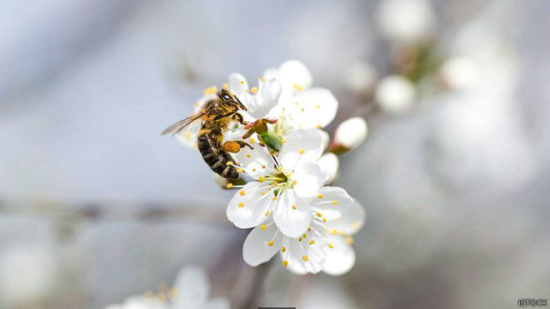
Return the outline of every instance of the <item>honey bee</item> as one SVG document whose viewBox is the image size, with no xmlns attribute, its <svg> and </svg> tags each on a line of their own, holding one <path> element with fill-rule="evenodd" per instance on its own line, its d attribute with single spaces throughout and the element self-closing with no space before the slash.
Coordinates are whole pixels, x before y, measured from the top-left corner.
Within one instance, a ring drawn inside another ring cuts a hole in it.
<svg viewBox="0 0 550 309">
<path fill-rule="evenodd" d="M 225 89 L 221 89 L 216 93 L 216 98 L 206 102 L 198 114 L 192 116 L 184 119 L 170 126 L 161 133 L 161 135 L 170 134 L 176 134 L 192 123 L 199 120 L 201 121 L 201 128 L 197 137 L 198 148 L 204 160 L 211 169 L 222 177 L 229 179 L 239 179 L 239 174 L 238 169 L 233 163 L 230 153 L 237 153 L 242 148 L 246 146 L 252 149 L 250 145 L 242 141 L 227 141 L 222 144 L 224 133 L 227 131 L 229 123 L 234 120 L 241 124 L 246 125 L 242 115 L 238 113 L 240 110 L 247 111 L 247 109 L 234 94 Z"/>
</svg>

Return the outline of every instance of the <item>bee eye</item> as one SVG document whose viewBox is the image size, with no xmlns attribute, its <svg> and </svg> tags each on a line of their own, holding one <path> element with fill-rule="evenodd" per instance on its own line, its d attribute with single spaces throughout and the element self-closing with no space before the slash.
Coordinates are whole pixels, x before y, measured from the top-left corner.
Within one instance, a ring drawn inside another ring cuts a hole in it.
<svg viewBox="0 0 550 309">
<path fill-rule="evenodd" d="M 229 95 L 225 94 L 221 97 L 226 100 L 230 100 L 231 98 Z"/>
</svg>

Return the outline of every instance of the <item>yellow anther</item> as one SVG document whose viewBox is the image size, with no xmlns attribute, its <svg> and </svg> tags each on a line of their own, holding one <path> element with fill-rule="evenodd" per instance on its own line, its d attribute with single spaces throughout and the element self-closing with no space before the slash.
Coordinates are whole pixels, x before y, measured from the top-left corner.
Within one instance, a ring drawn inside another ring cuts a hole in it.
<svg viewBox="0 0 550 309">
<path fill-rule="evenodd" d="M 300 155 L 302 155 L 306 152 L 305 151 L 303 148 L 299 150 Z"/>
<path fill-rule="evenodd" d="M 294 83 L 293 86 L 296 91 L 300 91 L 303 90 L 303 87 L 298 84 Z"/>
<path fill-rule="evenodd" d="M 237 170 L 238 173 L 243 173 L 244 171 L 244 170 L 240 168 L 238 169 Z"/>
<path fill-rule="evenodd" d="M 329 243 L 329 245 L 328 245 L 330 249 L 333 249 L 334 248 L 333 244 Z"/>
<path fill-rule="evenodd" d="M 195 103 L 195 107 L 199 107 L 201 104 L 201 102 L 200 101 L 196 101 Z"/>
<path fill-rule="evenodd" d="M 247 158 L 251 158 L 251 157 L 250 153 L 247 153 L 246 156 Z"/>
<path fill-rule="evenodd" d="M 258 88 L 256 87 L 252 87 L 250 91 L 254 94 L 256 94 L 258 92 Z"/>
<path fill-rule="evenodd" d="M 175 300 L 178 296 L 178 290 L 176 288 L 172 288 L 172 290 L 171 288 L 168 294 L 170 299 Z"/>
<path fill-rule="evenodd" d="M 321 129 L 321 125 L 317 125 L 316 127 L 317 129 Z"/>
<path fill-rule="evenodd" d="M 274 195 L 272 200 L 276 201 L 277 200 L 277 196 Z"/>
<path fill-rule="evenodd" d="M 323 218 L 323 222 L 327 222 L 327 219 L 325 218 Z"/>
<path fill-rule="evenodd" d="M 265 82 L 268 80 L 264 77 L 260 77 L 259 79 L 261 82 Z"/>
<path fill-rule="evenodd" d="M 206 94 L 204 95 L 213 94 L 217 92 L 217 88 L 216 86 L 212 86 L 204 90 L 204 94 Z"/>
<path fill-rule="evenodd" d="M 284 267 L 288 266 L 288 261 L 287 260 L 283 260 L 282 262 L 282 266 Z"/>
<path fill-rule="evenodd" d="M 301 242 L 302 240 L 301 236 L 298 240 Z"/>
<path fill-rule="evenodd" d="M 323 194 L 319 194 L 318 193 L 317 198 L 321 199 L 325 197 L 324 196 Z"/>
<path fill-rule="evenodd" d="M 308 261 L 309 259 L 307 255 L 305 255 L 302 257 L 303 261 Z"/>
<path fill-rule="evenodd" d="M 303 113 L 305 112 L 305 108 L 302 107 L 301 110 L 302 114 Z"/>
<path fill-rule="evenodd" d="M 332 205 L 338 205 L 339 203 L 339 202 L 334 200 L 333 202 L 332 200 Z"/>
<path fill-rule="evenodd" d="M 239 203 L 238 207 L 241 208 L 242 208 L 246 205 L 245 204 L 241 202 L 242 203 Z"/>
<path fill-rule="evenodd" d="M 261 196 L 262 195 L 265 195 L 267 193 L 264 191 L 260 191 Z"/>
<path fill-rule="evenodd" d="M 245 192 L 246 191 L 242 190 L 238 193 L 242 196 L 245 196 Z"/>
<path fill-rule="evenodd" d="M 260 176 L 258 180 L 261 184 L 262 183 L 264 182 L 264 177 L 262 176 Z"/>
<path fill-rule="evenodd" d="M 233 184 L 232 183 L 228 183 L 226 186 L 227 189 L 231 189 L 233 186 Z"/>
<path fill-rule="evenodd" d="M 352 245 L 354 244 L 354 238 L 350 236 L 351 237 L 347 237 L 346 240 L 347 244 Z"/>
<path fill-rule="evenodd" d="M 335 228 L 332 232 L 333 235 L 337 235 L 338 233 L 336 229 Z"/>
<path fill-rule="evenodd" d="M 294 203 L 292 206 L 293 211 L 294 210 L 298 209 L 297 208 L 297 207 Z"/>
<path fill-rule="evenodd" d="M 252 171 L 255 172 L 256 172 L 256 168 L 253 168 Z"/>
<path fill-rule="evenodd" d="M 320 109 L 320 105 L 318 103 L 316 106 L 316 109 Z"/>
<path fill-rule="evenodd" d="M 282 138 L 280 142 L 282 143 L 280 144 L 284 144 L 288 141 L 284 138 Z"/>
<path fill-rule="evenodd" d="M 270 210 L 267 210 L 265 214 L 266 218 L 267 217 L 271 214 Z"/>
<path fill-rule="evenodd" d="M 317 215 L 317 217 L 321 218 L 322 216 L 322 214 L 318 212 L 316 215 Z"/>
<path fill-rule="evenodd" d="M 229 166 L 235 165 L 234 164 L 234 162 L 230 161 L 229 161 L 225 164 Z"/>
<path fill-rule="evenodd" d="M 354 222 L 352 225 L 352 227 L 356 230 L 358 230 L 360 226 L 360 223 L 358 222 Z"/>
<path fill-rule="evenodd" d="M 262 165 L 262 168 L 264 169 L 268 168 L 264 165 Z"/>
<path fill-rule="evenodd" d="M 250 140 L 249 140 L 251 144 L 255 143 L 255 139 L 254 138 L 250 138 Z"/>
<path fill-rule="evenodd" d="M 244 85 L 245 83 L 244 79 L 243 81 L 242 79 L 240 82 L 241 85 Z"/>
<path fill-rule="evenodd" d="M 297 180 L 293 180 L 292 184 L 293 186 L 297 184 L 298 183 Z"/>
<path fill-rule="evenodd" d="M 282 248 L 281 246 L 281 251 L 282 253 L 286 252 L 286 248 L 283 246 Z"/>
<path fill-rule="evenodd" d="M 304 239 L 307 238 L 307 235 L 304 233 L 302 236 Z"/>
<path fill-rule="evenodd" d="M 309 245 L 314 245 L 315 243 L 314 239 L 313 241 L 312 239 L 309 243 Z"/>
<path fill-rule="evenodd" d="M 222 86 L 222 88 L 227 90 L 228 88 L 228 84 L 226 83 L 225 82 Z"/>
<path fill-rule="evenodd" d="M 262 224 L 260 227 L 261 230 L 264 230 L 268 227 L 264 224 Z"/>
<path fill-rule="evenodd" d="M 295 103 L 295 106 L 299 106 L 299 102 L 297 100 Z"/>
<path fill-rule="evenodd" d="M 268 246 L 273 246 L 274 245 L 274 241 L 272 240 L 271 239 L 268 243 Z"/>
</svg>

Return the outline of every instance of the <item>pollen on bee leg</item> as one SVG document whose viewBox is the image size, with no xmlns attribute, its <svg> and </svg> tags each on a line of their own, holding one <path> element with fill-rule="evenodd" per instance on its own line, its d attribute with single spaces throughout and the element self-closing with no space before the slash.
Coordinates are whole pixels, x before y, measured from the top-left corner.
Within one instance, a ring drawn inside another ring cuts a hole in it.
<svg viewBox="0 0 550 309">
<path fill-rule="evenodd" d="M 240 173 L 244 173 L 244 170 L 241 168 L 240 168 L 236 170 L 238 171 L 236 172 Z"/>
<path fill-rule="evenodd" d="M 229 166 L 235 165 L 234 164 L 234 162 L 230 161 L 229 161 L 225 164 Z"/>
</svg>

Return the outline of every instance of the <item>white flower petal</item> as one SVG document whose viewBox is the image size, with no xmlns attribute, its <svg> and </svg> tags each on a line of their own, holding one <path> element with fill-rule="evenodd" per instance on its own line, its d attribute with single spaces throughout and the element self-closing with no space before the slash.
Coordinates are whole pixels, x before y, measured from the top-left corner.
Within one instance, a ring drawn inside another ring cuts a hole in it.
<svg viewBox="0 0 550 309">
<path fill-rule="evenodd" d="M 273 213 L 273 218 L 280 231 L 285 235 L 289 237 L 295 238 L 303 234 L 307 230 L 310 225 L 311 219 L 311 213 L 309 210 L 309 205 L 307 200 L 299 197 L 294 193 L 294 190 L 282 190 L 276 202 Z"/>
<path fill-rule="evenodd" d="M 242 148 L 240 152 L 233 155 L 236 160 L 240 165 L 243 170 L 249 175 L 255 179 L 258 179 L 260 176 L 269 174 L 274 172 L 274 162 L 272 158 L 267 149 L 259 144 L 259 139 L 255 133 L 253 136 L 245 141 L 251 145 L 255 149 L 249 149 L 248 147 Z"/>
<path fill-rule="evenodd" d="M 305 89 L 310 87 L 312 83 L 312 76 L 310 72 L 307 68 L 302 62 L 295 60 L 290 60 L 283 63 L 279 68 L 278 76 L 282 83 L 283 83 L 284 87 L 301 88 Z"/>
<path fill-rule="evenodd" d="M 347 243 L 345 238 L 341 236 L 334 236 L 330 235 L 328 240 L 332 247 L 328 250 L 327 254 L 326 259 L 323 265 L 323 272 L 327 273 L 327 274 L 336 276 L 345 274 L 354 266 L 356 259 L 355 251 L 352 246 Z"/>
<path fill-rule="evenodd" d="M 322 135 L 318 130 L 312 129 L 299 129 L 291 132 L 286 136 L 286 140 L 280 152 L 279 157 L 282 166 L 287 169 L 294 169 L 298 162 L 315 161 L 320 158 L 323 151 L 323 146 Z"/>
<path fill-rule="evenodd" d="M 258 119 L 266 117 L 270 112 L 277 104 L 282 88 L 281 84 L 278 80 L 274 79 L 270 79 L 265 82 L 260 81 L 260 85 L 258 93 L 253 99 L 254 103 L 248 108 L 248 113 L 254 118 Z"/>
<path fill-rule="evenodd" d="M 330 143 L 330 136 L 327 132 L 323 130 L 319 130 L 322 136 L 322 146 L 323 150 L 326 150 L 328 147 Z"/>
<path fill-rule="evenodd" d="M 328 249 L 328 244 L 325 236 L 315 230 L 312 230 L 307 233 L 307 238 L 287 238 L 288 252 L 281 253 L 283 260 L 287 260 L 289 270 L 298 274 L 310 273 L 314 274 L 320 272 L 325 261 Z"/>
<path fill-rule="evenodd" d="M 239 189 L 231 200 L 226 211 L 228 219 L 238 227 L 241 228 L 252 228 L 262 223 L 267 218 L 266 213 L 272 209 L 273 205 L 273 192 L 269 190 L 269 184 L 254 181 L 246 184 L 244 188 Z"/>
<path fill-rule="evenodd" d="M 339 233 L 345 233 L 350 235 L 355 233 L 363 226 L 365 219 L 365 211 L 363 206 L 357 201 L 350 197 L 344 189 L 337 187 L 324 187 L 319 192 L 318 197 L 310 202 L 313 215 L 321 214 L 323 218 L 327 220 L 324 224 L 331 229 L 335 230 Z"/>
<path fill-rule="evenodd" d="M 281 104 L 285 109 L 285 111 L 294 128 L 321 128 L 326 126 L 332 122 L 335 118 L 339 103 L 332 93 L 332 92 L 327 89 L 321 88 L 313 88 L 301 91 L 296 94 L 289 100 L 284 100 Z"/>
<path fill-rule="evenodd" d="M 325 182 L 326 176 L 322 171 L 321 168 L 317 162 L 300 162 L 296 167 L 292 175 L 292 180 L 296 182 L 293 186 L 295 192 L 298 196 L 303 197 L 310 198 L 316 195 L 323 186 Z"/>
<path fill-rule="evenodd" d="M 281 247 L 282 236 L 276 232 L 278 232 L 277 226 L 272 221 L 263 226 L 254 228 L 249 234 L 244 242 L 243 251 L 243 257 L 246 263 L 252 266 L 256 266 L 270 260 L 277 252 Z"/>
<path fill-rule="evenodd" d="M 210 290 L 209 282 L 204 270 L 196 267 L 188 266 L 181 269 L 174 283 L 174 287 L 177 292 L 177 296 L 173 303 L 176 308 L 183 308 L 185 307 L 203 303 L 208 297 Z"/>
<path fill-rule="evenodd" d="M 335 135 L 334 143 L 341 145 L 349 149 L 353 149 L 362 143 L 365 138 L 366 138 L 368 130 L 366 121 L 361 117 L 354 117 L 348 119 L 340 124 L 336 130 Z"/>
<path fill-rule="evenodd" d="M 239 96 L 249 90 L 248 82 L 244 76 L 238 73 L 231 73 L 228 80 L 229 84 L 229 90 L 238 96 Z"/>
<path fill-rule="evenodd" d="M 333 182 L 337 175 L 339 167 L 339 161 L 338 156 L 332 153 L 325 153 L 317 162 L 320 167 L 323 174 L 324 174 L 325 184 L 329 184 Z"/>
</svg>

